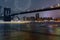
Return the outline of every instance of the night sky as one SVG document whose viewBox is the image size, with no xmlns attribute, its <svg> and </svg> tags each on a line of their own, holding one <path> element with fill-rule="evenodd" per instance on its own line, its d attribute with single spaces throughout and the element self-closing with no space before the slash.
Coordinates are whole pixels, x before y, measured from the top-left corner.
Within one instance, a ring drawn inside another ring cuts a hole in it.
<svg viewBox="0 0 60 40">
<path fill-rule="evenodd" d="M 60 1 L 58 0 L 0 0 L 0 5 L 3 7 L 9 7 L 14 11 L 24 11 L 36 8 L 36 9 L 39 8 L 43 8 L 48 7 L 52 5 L 54 5 L 58 3 L 60 3 Z"/>
<path fill-rule="evenodd" d="M 12 9 L 12 13 L 15 13 L 15 12 L 27 11 L 27 10 L 37 9 L 38 8 L 39 9 L 39 8 L 45 8 L 51 6 L 51 5 L 56 5 L 57 3 L 60 3 L 60 0 L 0 0 L 0 6 L 2 6 L 2 8 L 7 7 Z M 48 12 L 47 11 L 46 12 L 40 12 L 40 16 L 43 16 L 43 17 L 50 17 L 51 15 L 52 17 L 57 17 L 56 15 L 58 15 L 59 18 L 60 12 L 59 10 L 58 11 L 48 11 Z M 21 15 L 21 18 L 23 15 Z M 27 14 L 29 16 L 29 14 Z M 32 16 L 32 14 L 30 14 Z M 41 13 L 42 13 L 42 14 Z M 25 14 L 24 14 L 25 15 Z M 34 15 L 34 14 L 33 14 Z"/>
</svg>

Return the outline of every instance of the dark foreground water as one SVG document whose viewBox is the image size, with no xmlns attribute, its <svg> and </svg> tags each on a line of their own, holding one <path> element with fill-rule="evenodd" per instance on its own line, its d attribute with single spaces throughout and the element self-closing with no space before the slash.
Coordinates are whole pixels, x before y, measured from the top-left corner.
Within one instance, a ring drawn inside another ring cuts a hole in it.
<svg viewBox="0 0 60 40">
<path fill-rule="evenodd" d="M 18 24 L 14 23 L 16 24 L 10 23 L 5 23 L 7 24 L 3 23 L 0 23 L 0 40 L 60 40 L 60 25 L 56 24 L 51 24 L 53 25 L 48 24 L 44 24 L 36 23 L 30 23 Z M 57 25 L 57 26 L 56 27 L 56 25 Z"/>
</svg>

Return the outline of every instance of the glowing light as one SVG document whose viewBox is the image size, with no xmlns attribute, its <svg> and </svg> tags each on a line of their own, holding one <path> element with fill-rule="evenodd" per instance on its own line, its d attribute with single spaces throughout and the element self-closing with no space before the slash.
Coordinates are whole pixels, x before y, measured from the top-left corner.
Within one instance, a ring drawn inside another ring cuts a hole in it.
<svg viewBox="0 0 60 40">
<path fill-rule="evenodd" d="M 58 5 L 59 6 L 60 6 L 59 2 Z"/>
<path fill-rule="evenodd" d="M 49 7 L 53 8 L 55 7 L 51 6 Z"/>
</svg>

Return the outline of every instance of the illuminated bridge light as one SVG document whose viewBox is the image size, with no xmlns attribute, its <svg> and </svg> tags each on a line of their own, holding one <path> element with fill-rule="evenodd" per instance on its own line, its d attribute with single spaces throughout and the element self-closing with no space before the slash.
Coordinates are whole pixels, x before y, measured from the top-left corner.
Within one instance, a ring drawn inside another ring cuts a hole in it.
<svg viewBox="0 0 60 40">
<path fill-rule="evenodd" d="M 60 7 L 60 4 L 58 3 L 59 4 L 50 6 L 50 8 Z"/>
<path fill-rule="evenodd" d="M 50 6 L 50 8 L 55 8 L 52 6 Z"/>
</svg>

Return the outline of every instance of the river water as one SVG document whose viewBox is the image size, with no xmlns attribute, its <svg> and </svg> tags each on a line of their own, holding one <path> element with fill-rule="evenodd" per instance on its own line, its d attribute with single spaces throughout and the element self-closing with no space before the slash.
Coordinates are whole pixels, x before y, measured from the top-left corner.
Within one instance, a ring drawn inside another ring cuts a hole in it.
<svg viewBox="0 0 60 40">
<path fill-rule="evenodd" d="M 47 24 L 34 23 L 29 23 L 19 24 L 15 23 L 17 24 L 9 23 L 0 23 L 0 40 L 59 40 L 60 37 L 53 36 L 49 35 L 55 33 L 58 34 L 60 35 L 59 31 L 60 32 L 58 29 L 60 29 L 56 27 L 56 28 L 55 29 L 51 28 L 52 27 L 49 28 Z M 57 32 L 58 33 L 56 33 L 56 29 L 57 28 Z M 54 38 L 59 38 L 57 39 Z M 53 32 L 50 32 L 51 31 Z M 46 35 L 46 33 L 47 33 L 47 34 Z"/>
</svg>

